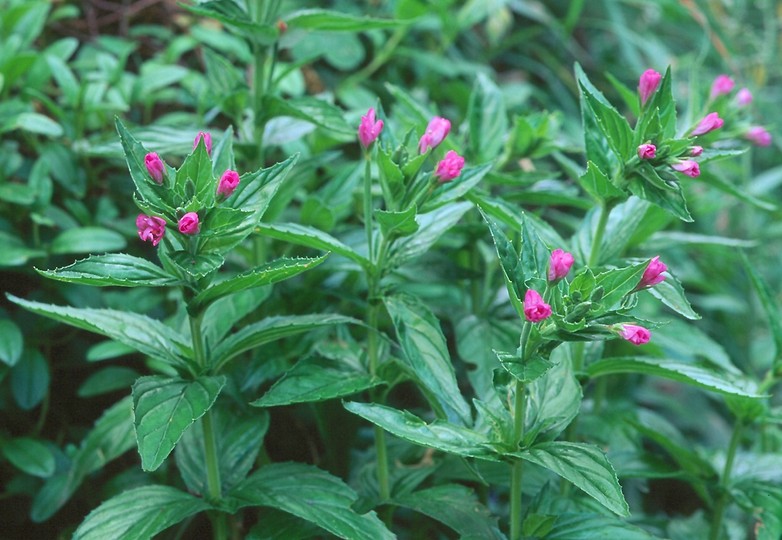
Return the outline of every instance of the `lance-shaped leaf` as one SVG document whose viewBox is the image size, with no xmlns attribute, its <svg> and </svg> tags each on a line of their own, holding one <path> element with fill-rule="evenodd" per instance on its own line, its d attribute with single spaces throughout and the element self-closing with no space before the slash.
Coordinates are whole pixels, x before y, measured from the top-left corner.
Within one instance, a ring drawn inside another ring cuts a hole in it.
<svg viewBox="0 0 782 540">
<path fill-rule="evenodd" d="M 73 540 L 132 540 L 149 539 L 166 529 L 199 512 L 208 510 L 212 507 L 204 500 L 169 486 L 149 485 L 126 491 L 106 501 L 88 515 L 73 535 Z"/>
<path fill-rule="evenodd" d="M 526 280 L 535 277 L 542 279 L 546 279 L 549 260 L 551 252 L 539 235 L 537 229 L 532 221 L 524 214 L 522 220 L 522 230 L 521 268 Z"/>
<path fill-rule="evenodd" d="M 258 322 L 248 325 L 226 339 L 212 350 L 212 354 L 218 370 L 237 355 L 245 351 L 275 340 L 287 337 L 318 328 L 338 324 L 357 323 L 357 319 L 333 314 L 316 314 L 312 315 L 270 317 Z"/>
<path fill-rule="evenodd" d="M 403 211 L 397 212 L 387 211 L 376 209 L 374 213 L 382 234 L 386 239 L 391 240 L 400 237 L 408 236 L 414 233 L 419 229 L 419 225 L 415 218 L 418 208 L 414 205 Z"/>
<path fill-rule="evenodd" d="M 523 307 L 522 296 L 523 284 L 525 279 L 519 256 L 516 250 L 510 240 L 505 234 L 496 222 L 493 221 L 481 208 L 481 212 L 488 226 L 493 239 L 505 280 L 506 285 L 511 303 L 521 318 L 523 315 Z"/>
<path fill-rule="evenodd" d="M 353 540 L 388 540 L 396 538 L 383 524 L 373 511 L 362 515 L 352 509 L 353 504 L 358 500 L 358 495 L 340 479 L 312 466 L 296 463 L 275 463 L 262 468 L 240 483 L 225 496 L 225 504 L 234 511 L 247 506 L 265 506 L 281 510 L 313 523 L 338 537 Z"/>
<path fill-rule="evenodd" d="M 261 266 L 210 286 L 195 297 L 192 303 L 197 307 L 204 306 L 217 299 L 226 295 L 247 289 L 270 284 L 287 279 L 307 270 L 315 267 L 324 261 L 327 255 L 315 258 L 282 258 L 272 261 Z"/>
<path fill-rule="evenodd" d="M 750 279 L 750 281 L 768 320 L 775 348 L 775 366 L 778 367 L 782 364 L 782 316 L 780 312 L 779 306 L 766 281 L 761 277 L 744 252 L 741 252 L 742 263 Z"/>
<path fill-rule="evenodd" d="M 126 247 L 126 240 L 122 235 L 115 231 L 101 227 L 88 227 L 90 226 L 68 229 L 59 234 L 52 242 L 50 248 L 51 253 L 55 254 L 100 252 L 115 251 Z"/>
<path fill-rule="evenodd" d="M 439 321 L 422 303 L 398 296 L 385 298 L 385 304 L 394 325 L 404 353 L 404 359 L 411 369 L 424 393 L 439 415 L 447 417 L 451 422 L 467 425 L 471 424 L 470 407 L 463 398 L 459 389 L 445 338 L 440 328 Z"/>
<path fill-rule="evenodd" d="M 28 474 L 39 477 L 44 478 L 50 477 L 55 471 L 55 458 L 50 448 L 44 443 L 32 438 L 26 437 L 10 439 L 0 442 L 0 451 L 9 462 L 22 471 Z"/>
<path fill-rule="evenodd" d="M 13 367 L 21 358 L 24 347 L 24 337 L 17 325 L 8 319 L 0 319 L 0 361 L 4 363 L 8 366 Z"/>
<path fill-rule="evenodd" d="M 209 0 L 193 5 L 183 4 L 182 7 L 196 14 L 217 20 L 229 26 L 239 29 L 245 36 L 261 45 L 272 45 L 279 37 L 279 31 L 274 25 L 255 22 L 246 9 L 246 3 L 241 3 L 230 0 Z"/>
<path fill-rule="evenodd" d="M 588 160 L 586 172 L 578 178 L 579 183 L 586 192 L 598 201 L 608 202 L 609 201 L 622 200 L 627 198 L 627 194 L 623 191 L 612 184 L 608 178 L 599 168 L 594 162 Z"/>
<path fill-rule="evenodd" d="M 571 540 L 576 538 L 585 539 L 605 539 L 612 538 L 624 540 L 654 540 L 658 537 L 617 517 L 609 515 L 564 513 L 556 516 L 553 525 L 545 535 L 546 540 Z"/>
<path fill-rule="evenodd" d="M 614 357 L 600 360 L 591 364 L 587 368 L 587 373 L 592 377 L 623 373 L 639 373 L 658 376 L 696 386 L 723 394 L 759 398 L 764 396 L 758 394 L 757 384 L 753 381 L 737 374 L 727 373 L 721 373 L 700 366 L 664 359 L 656 359 L 641 357 Z"/>
<path fill-rule="evenodd" d="M 390 251 L 390 261 L 396 265 L 400 265 L 428 251 L 431 246 L 448 230 L 455 225 L 472 206 L 470 202 L 459 202 L 445 205 L 431 212 L 415 217 L 420 227 L 416 233 L 396 241 Z"/>
<path fill-rule="evenodd" d="M 95 286 L 121 286 L 125 287 L 178 285 L 180 281 L 160 267 L 146 259 L 122 253 L 115 254 L 95 255 L 75 262 L 68 266 L 51 270 L 36 270 L 42 275 L 51 279 L 72 283 Z"/>
<path fill-rule="evenodd" d="M 365 267 L 371 263 L 353 249 L 327 233 L 314 228 L 293 223 L 281 224 L 272 224 L 260 223 L 256 230 L 263 235 L 280 240 L 321 250 L 329 251 L 343 256 Z"/>
<path fill-rule="evenodd" d="M 610 309 L 616 305 L 628 294 L 633 291 L 640 281 L 644 271 L 648 265 L 649 261 L 645 261 L 634 265 L 622 268 L 611 269 L 599 274 L 595 278 L 595 288 L 603 287 L 603 295 L 600 302 L 606 310 Z"/>
<path fill-rule="evenodd" d="M 544 375 L 554 364 L 545 358 L 538 356 L 534 356 L 531 358 L 523 359 L 515 353 L 504 352 L 500 351 L 493 351 L 504 368 L 517 380 L 521 382 L 530 382 Z"/>
<path fill-rule="evenodd" d="M 694 311 L 690 303 L 686 297 L 682 286 L 677 278 L 669 275 L 664 281 L 648 289 L 651 294 L 677 313 L 690 320 L 697 320 L 702 317 Z"/>
<path fill-rule="evenodd" d="M 502 148 L 508 124 L 503 94 L 499 87 L 483 73 L 478 73 L 471 92 L 468 110 L 469 130 L 469 143 L 470 157 L 478 162 L 488 161 L 497 157 Z"/>
<path fill-rule="evenodd" d="M 489 445 L 490 441 L 487 437 L 468 428 L 442 420 L 436 420 L 428 424 L 420 418 L 408 412 L 381 405 L 365 403 L 349 402 L 344 405 L 347 410 L 354 413 L 375 424 L 398 437 L 419 445 L 436 449 L 447 453 L 493 461 L 501 461 Z"/>
<path fill-rule="evenodd" d="M 185 159 L 181 166 L 177 171 L 174 189 L 186 204 L 185 211 L 196 211 L 202 208 L 211 208 L 214 204 L 216 192 L 216 180 L 213 175 L 211 159 L 206 149 L 203 137 L 199 137 L 197 146 Z"/>
<path fill-rule="evenodd" d="M 392 28 L 406 23 L 405 21 L 392 19 L 382 19 L 356 15 L 323 9 L 304 9 L 293 12 L 285 17 L 285 21 L 290 28 L 298 28 L 322 31 L 365 31 L 373 29 Z"/>
<path fill-rule="evenodd" d="M 263 104 L 263 112 L 267 119 L 280 116 L 287 116 L 301 119 L 326 129 L 333 136 L 337 136 L 343 139 L 355 138 L 355 129 L 345 121 L 343 111 L 337 107 L 321 99 L 310 97 L 289 98 L 285 99 L 274 96 L 265 96 Z"/>
<path fill-rule="evenodd" d="M 201 377 L 191 381 L 163 376 L 140 377 L 133 386 L 134 422 L 138 448 L 144 470 L 153 471 L 158 468 L 174 448 L 184 432 L 190 425 L 206 413 L 213 404 L 225 383 L 225 376 Z"/>
<path fill-rule="evenodd" d="M 608 509 L 621 516 L 629 516 L 629 508 L 625 500 L 615 472 L 605 455 L 599 448 L 593 445 L 577 443 L 556 441 L 538 444 L 526 450 L 509 454 L 545 468 L 560 476 L 582 490 Z"/>
<path fill-rule="evenodd" d="M 487 163 L 482 165 L 473 167 L 466 167 L 458 177 L 448 182 L 442 183 L 435 188 L 430 199 L 425 204 L 423 210 L 428 211 L 455 200 L 465 195 L 474 187 L 491 171 L 493 163 Z"/>
<path fill-rule="evenodd" d="M 190 369 L 192 352 L 186 339 L 179 333 L 157 320 L 138 314 L 108 309 L 76 308 L 29 301 L 9 295 L 11 301 L 33 312 L 73 326 L 106 336 L 122 343 L 141 353 L 167 362 L 176 367 Z"/>
</svg>

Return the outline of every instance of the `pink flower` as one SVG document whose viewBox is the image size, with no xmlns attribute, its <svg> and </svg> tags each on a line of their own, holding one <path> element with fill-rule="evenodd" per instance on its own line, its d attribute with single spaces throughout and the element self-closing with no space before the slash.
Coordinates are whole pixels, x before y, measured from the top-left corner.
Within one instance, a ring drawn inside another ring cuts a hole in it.
<svg viewBox="0 0 782 540">
<path fill-rule="evenodd" d="M 696 145 L 691 147 L 690 148 L 690 156 L 695 157 L 699 156 L 703 153 L 704 149 L 702 146 L 698 146 Z"/>
<path fill-rule="evenodd" d="M 737 104 L 742 107 L 746 106 L 752 103 L 753 99 L 753 96 L 751 92 L 748 88 L 742 88 L 737 92 L 735 100 Z"/>
<path fill-rule="evenodd" d="M 197 212 L 188 212 L 179 220 L 178 225 L 178 229 L 180 233 L 188 235 L 193 235 L 199 233 L 199 218 Z"/>
<path fill-rule="evenodd" d="M 553 282 L 559 281 L 568 274 L 574 262 L 574 258 L 572 254 L 558 248 L 551 252 L 548 271 L 548 281 Z"/>
<path fill-rule="evenodd" d="M 752 126 L 745 134 L 745 138 L 757 146 L 766 147 L 770 145 L 772 141 L 771 134 L 767 130 L 760 126 Z"/>
<path fill-rule="evenodd" d="M 711 99 L 713 99 L 718 96 L 723 95 L 729 94 L 732 90 L 735 84 L 732 78 L 724 74 L 720 74 L 722 75 L 717 76 L 713 82 L 710 95 Z"/>
<path fill-rule="evenodd" d="M 450 121 L 444 118 L 438 117 L 434 117 L 430 121 L 424 134 L 419 141 L 419 152 L 423 154 L 428 150 L 437 147 L 447 136 L 451 127 Z"/>
<path fill-rule="evenodd" d="M 655 92 L 659 85 L 662 78 L 661 74 L 654 70 L 648 68 L 641 76 L 639 80 L 638 90 L 642 105 L 645 105 L 651 95 Z"/>
<path fill-rule="evenodd" d="M 650 342 L 651 334 L 649 330 L 641 326 L 629 324 L 623 324 L 618 334 L 624 339 L 635 345 L 640 345 Z"/>
<path fill-rule="evenodd" d="M 460 156 L 454 151 L 449 150 L 442 161 L 438 162 L 434 176 L 438 178 L 441 183 L 444 183 L 452 180 L 460 175 L 465 163 L 464 157 Z"/>
<path fill-rule="evenodd" d="M 640 290 L 644 288 L 651 287 L 665 281 L 665 275 L 662 273 L 667 270 L 667 266 L 659 260 L 659 256 L 655 256 L 650 261 L 642 276 L 642 277 L 638 285 L 636 286 L 636 290 Z"/>
<path fill-rule="evenodd" d="M 152 152 L 147 154 L 146 153 L 144 160 L 147 171 L 156 183 L 162 184 L 165 171 L 165 165 L 157 153 Z"/>
<path fill-rule="evenodd" d="M 224 172 L 221 177 L 218 184 L 217 193 L 218 195 L 222 195 L 226 197 L 230 196 L 235 190 L 239 184 L 240 180 L 239 174 L 235 171 L 229 169 Z"/>
<path fill-rule="evenodd" d="M 656 154 L 656 146 L 652 144 L 642 144 L 638 146 L 637 151 L 638 157 L 641 159 L 646 159 L 646 160 L 654 158 Z"/>
<path fill-rule="evenodd" d="M 136 220 L 136 224 L 139 236 L 142 241 L 151 241 L 154 247 L 158 245 L 165 233 L 166 222 L 163 218 L 139 214 Z"/>
<path fill-rule="evenodd" d="M 714 130 L 721 128 L 724 124 L 724 120 L 720 118 L 717 112 L 713 112 L 706 115 L 694 129 L 692 130 L 691 135 L 696 136 L 702 135 Z"/>
<path fill-rule="evenodd" d="M 212 146 L 212 139 L 210 133 L 201 131 L 200 130 L 194 140 L 193 151 L 198 147 L 199 141 L 203 138 L 207 153 L 207 154 L 211 156 Z"/>
<path fill-rule="evenodd" d="M 543 301 L 543 300 L 539 293 L 532 289 L 528 289 L 526 292 L 523 307 L 525 318 L 532 323 L 537 323 L 551 316 L 552 312 L 551 306 Z"/>
<path fill-rule="evenodd" d="M 670 164 L 672 168 L 677 171 L 693 178 L 700 176 L 700 171 L 698 163 L 692 160 L 684 160 L 677 163 Z"/>
<path fill-rule="evenodd" d="M 375 121 L 375 112 L 374 108 L 369 108 L 367 114 L 361 117 L 361 121 L 358 130 L 358 136 L 361 144 L 364 148 L 368 148 L 377 138 L 381 132 L 384 124 L 383 120 L 379 120 Z"/>
</svg>

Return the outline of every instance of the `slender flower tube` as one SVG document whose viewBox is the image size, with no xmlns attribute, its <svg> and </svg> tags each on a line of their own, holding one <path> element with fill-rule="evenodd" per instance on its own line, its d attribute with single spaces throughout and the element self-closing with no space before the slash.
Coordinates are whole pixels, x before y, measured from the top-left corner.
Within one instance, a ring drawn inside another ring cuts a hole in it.
<svg viewBox="0 0 782 540">
<path fill-rule="evenodd" d="M 447 136 L 451 127 L 450 121 L 441 117 L 433 117 L 430 121 L 423 136 L 419 139 L 419 152 L 422 154 L 428 150 L 437 147 Z"/>
<path fill-rule="evenodd" d="M 358 137 L 361 144 L 365 149 L 367 148 L 377 139 L 381 132 L 384 125 L 383 120 L 377 120 L 376 122 L 374 108 L 369 108 L 366 115 L 362 116 L 358 130 Z"/>
<path fill-rule="evenodd" d="M 652 69 L 647 69 L 641 76 L 639 80 L 638 90 L 642 105 L 645 105 L 648 100 L 658 87 L 662 78 L 661 74 Z"/>
<path fill-rule="evenodd" d="M 647 160 L 652 159 L 656 156 L 656 146 L 653 144 L 642 144 L 638 146 L 637 151 L 638 157 L 643 160 Z"/>
<path fill-rule="evenodd" d="M 672 168 L 677 171 L 693 178 L 698 177 L 700 174 L 699 164 L 692 160 L 684 160 L 677 163 L 670 164 Z"/>
<path fill-rule="evenodd" d="M 642 276 L 641 280 L 636 287 L 636 290 L 647 288 L 659 284 L 665 280 L 665 275 L 662 273 L 667 270 L 667 266 L 663 262 L 659 260 L 659 256 L 655 256 L 650 261 Z"/>
<path fill-rule="evenodd" d="M 530 322 L 535 323 L 539 322 L 551 316 L 552 312 L 551 306 L 543 301 L 543 299 L 539 293 L 532 289 L 528 289 L 526 292 L 523 304 L 523 309 L 525 317 Z"/>
<path fill-rule="evenodd" d="M 772 141 L 771 134 L 767 130 L 760 126 L 752 126 L 745 134 L 745 138 L 757 146 L 766 147 L 770 145 Z"/>
<path fill-rule="evenodd" d="M 748 88 L 742 88 L 737 92 L 735 100 L 738 106 L 744 107 L 752 103 L 753 99 L 753 96 L 751 92 Z"/>
<path fill-rule="evenodd" d="M 703 153 L 704 149 L 702 146 L 698 146 L 696 145 L 691 147 L 690 146 L 690 151 L 689 155 L 693 157 L 695 157 L 699 156 Z"/>
<path fill-rule="evenodd" d="M 735 84 L 732 78 L 725 74 L 721 74 L 715 78 L 711 87 L 710 97 L 713 99 L 721 95 L 729 94 L 732 90 Z"/>
<path fill-rule="evenodd" d="M 442 183 L 448 182 L 456 178 L 460 175 L 465 163 L 464 157 L 460 156 L 454 151 L 450 149 L 446 154 L 443 160 L 442 160 L 437 164 L 434 176 Z"/>
<path fill-rule="evenodd" d="M 690 136 L 699 136 L 720 128 L 724 125 L 724 120 L 720 118 L 717 112 L 713 112 L 706 115 L 692 131 Z"/>
<path fill-rule="evenodd" d="M 194 140 L 193 149 L 195 150 L 197 147 L 200 139 L 203 138 L 207 153 L 207 154 L 211 156 L 212 146 L 212 141 L 211 134 L 208 132 L 199 131 Z"/>
<path fill-rule="evenodd" d="M 153 152 L 146 154 L 144 160 L 146 169 L 150 175 L 157 184 L 162 184 L 165 171 L 165 165 L 157 153 Z"/>
<path fill-rule="evenodd" d="M 619 336 L 635 345 L 640 345 L 650 342 L 651 334 L 649 330 L 641 326 L 629 324 L 624 324 L 619 331 Z"/>
<path fill-rule="evenodd" d="M 161 240 L 165 233 L 166 221 L 160 217 L 150 216 L 142 214 L 138 214 L 136 221 L 139 236 L 142 241 L 148 241 L 152 242 L 153 246 L 157 246 Z"/>
<path fill-rule="evenodd" d="M 218 195 L 222 195 L 228 197 L 233 193 L 239 184 L 240 180 L 238 172 L 229 169 L 224 172 L 221 177 L 218 184 L 217 193 Z"/>
<path fill-rule="evenodd" d="M 574 262 L 574 258 L 572 254 L 561 249 L 557 248 L 551 252 L 547 277 L 549 282 L 556 282 L 564 278 L 569 272 Z"/>
<path fill-rule="evenodd" d="M 198 233 L 200 227 L 198 214 L 195 212 L 188 212 L 179 220 L 178 225 L 178 229 L 180 233 L 188 235 L 194 235 Z"/>
</svg>

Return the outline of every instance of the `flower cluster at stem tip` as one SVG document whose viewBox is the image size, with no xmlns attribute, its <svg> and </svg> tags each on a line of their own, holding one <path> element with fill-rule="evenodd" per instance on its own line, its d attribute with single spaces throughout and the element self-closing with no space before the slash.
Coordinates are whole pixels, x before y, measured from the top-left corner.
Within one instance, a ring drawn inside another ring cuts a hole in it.
<svg viewBox="0 0 782 540">
<path fill-rule="evenodd" d="M 529 322 L 536 323 L 546 319 L 552 315 L 552 309 L 550 305 L 546 303 L 538 292 L 532 289 L 527 289 L 523 304 L 523 309 L 525 317 Z"/>
<path fill-rule="evenodd" d="M 376 122 L 374 108 L 370 108 L 366 114 L 361 117 L 361 121 L 358 130 L 358 135 L 361 145 L 366 149 L 378 138 L 384 125 L 383 120 L 377 120 Z"/>
</svg>

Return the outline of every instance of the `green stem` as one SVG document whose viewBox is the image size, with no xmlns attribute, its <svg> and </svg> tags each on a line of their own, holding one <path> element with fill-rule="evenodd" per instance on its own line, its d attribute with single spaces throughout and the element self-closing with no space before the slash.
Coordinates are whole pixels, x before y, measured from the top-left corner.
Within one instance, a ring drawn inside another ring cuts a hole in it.
<svg viewBox="0 0 782 540">
<path fill-rule="evenodd" d="M 374 276 L 368 276 L 369 282 L 367 323 L 368 327 L 368 367 L 373 378 L 376 374 L 378 365 L 378 341 L 377 337 L 378 325 L 377 284 Z M 377 464 L 377 473 L 380 501 L 387 501 L 390 497 L 389 466 L 388 467 L 387 447 L 384 430 L 378 426 L 374 426 L 374 434 Z"/>
<path fill-rule="evenodd" d="M 600 205 L 600 214 L 598 224 L 592 239 L 592 241 L 589 258 L 587 265 L 591 267 L 595 266 L 599 263 L 601 250 L 603 239 L 611 208 L 608 204 L 604 203 Z"/>
<path fill-rule="evenodd" d="M 367 256 L 370 261 L 373 261 L 373 253 L 372 222 L 372 210 L 371 179 L 371 163 L 368 152 L 365 157 L 364 188 L 363 203 L 365 231 L 367 239 Z"/>
<path fill-rule="evenodd" d="M 731 437 L 725 463 L 721 477 L 719 486 L 721 491 L 713 517 L 709 539 L 712 540 L 720 540 L 722 531 L 722 522 L 724 514 L 729 498 L 728 488 L 736 453 L 743 431 L 743 424 L 741 420 L 737 420 Z"/>
<path fill-rule="evenodd" d="M 510 506 L 510 540 L 518 540 L 521 536 L 522 498 L 523 461 L 517 457 L 512 466 L 511 477 Z M 513 439 L 516 443 L 517 448 L 520 446 L 524 435 L 524 420 L 525 390 L 523 383 L 520 381 L 516 381 L 514 412 L 514 418 Z"/>
</svg>

